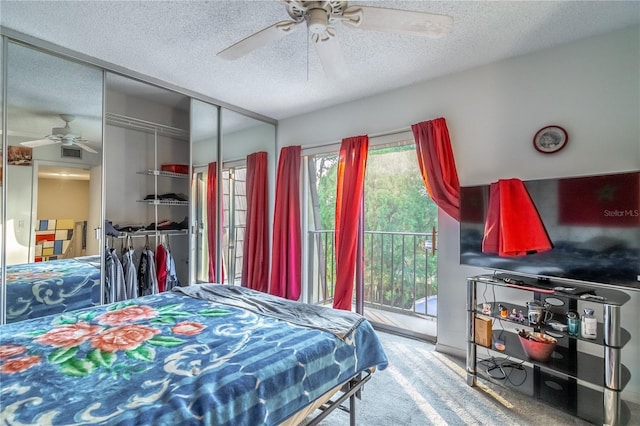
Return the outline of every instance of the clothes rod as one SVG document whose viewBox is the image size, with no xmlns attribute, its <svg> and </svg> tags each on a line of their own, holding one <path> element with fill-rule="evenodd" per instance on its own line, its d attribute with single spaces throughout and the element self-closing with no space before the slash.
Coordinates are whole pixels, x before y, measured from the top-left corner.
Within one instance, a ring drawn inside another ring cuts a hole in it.
<svg viewBox="0 0 640 426">
<path fill-rule="evenodd" d="M 187 230 L 177 231 L 141 231 L 126 233 L 128 232 L 121 232 L 118 236 L 110 235 L 108 237 L 120 239 L 131 237 L 132 238 L 148 237 L 169 236 L 188 235 Z"/>
<path fill-rule="evenodd" d="M 109 112 L 105 112 L 106 124 L 112 125 L 124 128 L 152 133 L 156 133 L 160 135 L 178 138 L 185 140 L 189 140 L 189 132 L 183 129 L 136 118 Z"/>
</svg>

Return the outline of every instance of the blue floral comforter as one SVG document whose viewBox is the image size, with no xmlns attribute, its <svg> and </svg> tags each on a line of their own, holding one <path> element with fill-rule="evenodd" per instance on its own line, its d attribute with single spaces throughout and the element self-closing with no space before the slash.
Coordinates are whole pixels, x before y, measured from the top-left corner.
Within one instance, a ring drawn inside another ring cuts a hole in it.
<svg viewBox="0 0 640 426">
<path fill-rule="evenodd" d="M 72 259 L 66 259 L 7 266 L 6 278 L 7 282 L 7 299 L 6 310 L 8 323 L 54 314 L 61 313 L 100 304 L 101 278 L 100 256 L 89 256 Z"/>
<path fill-rule="evenodd" d="M 370 324 L 364 320 L 347 336 L 340 338 L 331 333 L 294 324 L 215 301 L 197 299 L 174 291 L 104 306 L 0 326 L 0 418 L 4 424 L 70 425 L 74 424 L 143 425 L 275 425 L 286 419 L 318 397 L 360 372 L 372 367 L 385 369 L 387 358 Z"/>
</svg>

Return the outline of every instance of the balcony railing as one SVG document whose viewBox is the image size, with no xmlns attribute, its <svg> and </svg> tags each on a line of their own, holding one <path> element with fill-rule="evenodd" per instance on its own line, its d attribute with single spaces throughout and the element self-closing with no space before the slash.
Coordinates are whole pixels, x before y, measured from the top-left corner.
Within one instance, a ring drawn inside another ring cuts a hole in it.
<svg viewBox="0 0 640 426">
<path fill-rule="evenodd" d="M 365 232 L 364 243 L 364 300 L 365 308 L 373 308 L 411 315 L 436 316 L 437 281 L 436 272 L 437 260 L 433 245 L 433 234 L 421 233 L 387 232 Z M 327 304 L 333 301 L 336 274 L 335 263 L 334 230 L 329 230 L 309 232 L 309 281 L 311 285 L 310 303 Z"/>
</svg>

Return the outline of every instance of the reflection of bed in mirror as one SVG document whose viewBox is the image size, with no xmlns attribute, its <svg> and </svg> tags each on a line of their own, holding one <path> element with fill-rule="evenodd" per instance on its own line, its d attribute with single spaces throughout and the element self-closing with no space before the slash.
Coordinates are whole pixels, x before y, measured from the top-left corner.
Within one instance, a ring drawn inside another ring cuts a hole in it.
<svg viewBox="0 0 640 426">
<path fill-rule="evenodd" d="M 201 284 L 105 306 L 89 308 L 58 316 L 49 316 L 6 326 L 0 342 L 3 353 L 1 370 L 4 391 L 1 417 L 12 423 L 38 424 L 45 420 L 52 424 L 76 424 L 81 419 L 88 424 L 213 424 L 217 425 L 288 424 L 331 395 L 339 399 L 358 391 L 376 369 L 384 369 L 387 364 L 386 355 L 370 323 L 358 314 L 295 302 L 240 287 L 211 284 Z"/>
<path fill-rule="evenodd" d="M 71 311 L 100 304 L 101 278 L 100 256 L 87 256 L 76 258 L 7 266 L 6 270 L 7 290 L 6 288 L 7 299 L 6 314 L 8 323 Z"/>
</svg>

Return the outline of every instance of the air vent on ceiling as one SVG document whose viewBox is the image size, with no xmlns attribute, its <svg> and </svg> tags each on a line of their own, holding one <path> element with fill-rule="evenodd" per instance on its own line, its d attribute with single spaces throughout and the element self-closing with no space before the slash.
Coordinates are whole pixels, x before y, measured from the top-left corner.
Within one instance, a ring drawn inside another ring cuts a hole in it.
<svg viewBox="0 0 640 426">
<path fill-rule="evenodd" d="M 66 158 L 71 158 L 82 159 L 82 149 L 73 147 L 68 147 L 62 146 L 61 149 L 61 157 Z"/>
</svg>

